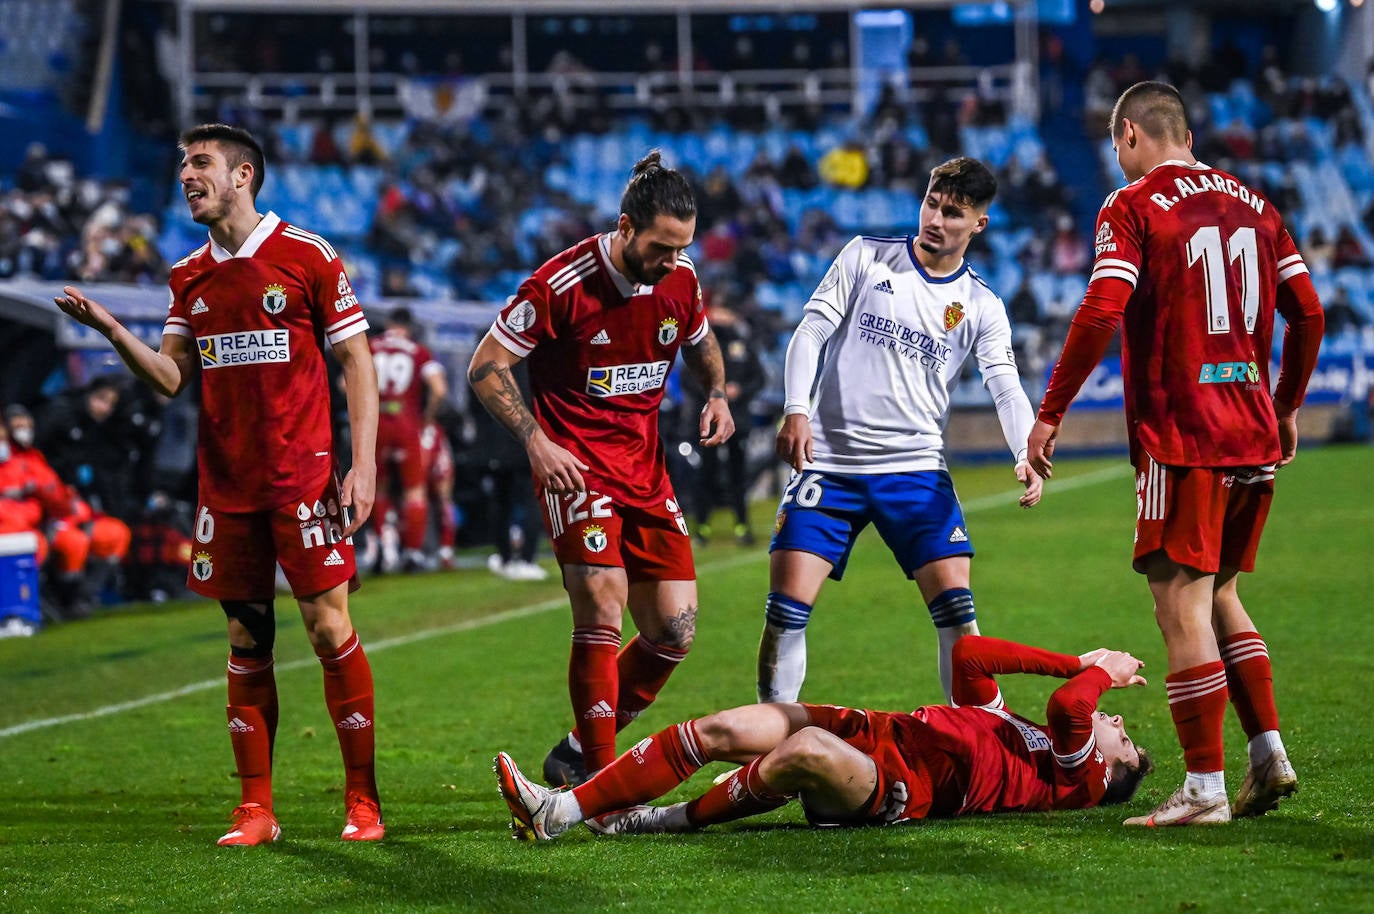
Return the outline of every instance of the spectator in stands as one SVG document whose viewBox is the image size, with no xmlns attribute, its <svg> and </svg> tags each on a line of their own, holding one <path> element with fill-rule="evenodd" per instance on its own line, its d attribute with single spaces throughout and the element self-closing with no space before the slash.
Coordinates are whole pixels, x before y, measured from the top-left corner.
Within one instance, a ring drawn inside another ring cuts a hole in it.
<svg viewBox="0 0 1374 914">
<path fill-rule="evenodd" d="M 309 162 L 316 165 L 336 165 L 341 163 L 344 158 L 334 137 L 336 122 L 331 118 L 319 120 L 315 126 L 308 155 Z"/>
<path fill-rule="evenodd" d="M 1332 264 L 1333 268 L 1350 267 L 1366 267 L 1370 265 L 1370 261 L 1363 244 L 1349 225 L 1342 225 L 1337 234 L 1332 257 Z"/>
<path fill-rule="evenodd" d="M 1329 338 L 1339 337 L 1349 330 L 1357 330 L 1367 322 L 1352 305 L 1346 284 L 1341 283 L 1336 286 L 1335 294 L 1324 303 L 1326 318 L 1324 335 Z"/>
<path fill-rule="evenodd" d="M 1030 276 L 1028 272 L 1023 272 L 1021 281 L 1007 303 L 1009 318 L 1013 328 L 1013 333 L 1019 327 L 1038 325 L 1042 318 L 1040 304 L 1030 283 Z"/>
<path fill-rule="evenodd" d="M 791 189 L 810 190 L 818 185 L 819 179 L 814 169 L 799 146 L 794 143 L 789 145 L 779 166 L 777 178 L 782 187 Z"/>
<path fill-rule="evenodd" d="M 841 145 L 825 153 L 821 158 L 818 168 L 822 181 L 833 187 L 855 190 L 862 188 L 867 184 L 869 176 L 869 166 L 863 144 L 856 138 L 852 138 Z"/>
<path fill-rule="evenodd" d="M 1311 273 L 1315 275 L 1323 275 L 1330 272 L 1334 264 L 1335 246 L 1321 226 L 1314 226 L 1310 231 L 1306 242 L 1302 247 L 1302 253 Z"/>
<path fill-rule="evenodd" d="M 700 187 L 693 187 L 699 206 L 699 219 L 703 224 L 712 225 L 720 221 L 733 219 L 741 208 L 743 200 L 728 170 L 722 165 L 718 165 L 708 173 Z"/>
<path fill-rule="evenodd" d="M 1094 61 L 1087 74 L 1084 84 L 1084 115 L 1085 119 L 1084 132 L 1090 136 L 1097 136 L 1108 122 L 1118 93 L 1116 81 L 1113 77 L 1104 59 L 1100 58 Z"/>
<path fill-rule="evenodd" d="M 1062 210 L 1055 218 L 1055 233 L 1050 246 L 1051 267 L 1054 272 L 1061 275 L 1081 274 L 1085 272 L 1091 259 L 1087 241 L 1077 229 L 1071 214 Z"/>
<path fill-rule="evenodd" d="M 376 136 L 370 117 L 360 112 L 354 120 L 348 146 L 348 159 L 352 164 L 363 165 L 376 165 L 385 162 L 389 156 Z"/>
</svg>

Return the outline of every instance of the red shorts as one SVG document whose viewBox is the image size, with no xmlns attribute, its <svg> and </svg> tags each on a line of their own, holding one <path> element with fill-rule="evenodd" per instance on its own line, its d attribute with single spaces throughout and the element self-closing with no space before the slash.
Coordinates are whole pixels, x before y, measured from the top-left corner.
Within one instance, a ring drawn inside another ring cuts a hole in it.
<svg viewBox="0 0 1374 914">
<path fill-rule="evenodd" d="M 1246 469 L 1223 469 L 1161 466 L 1146 454 L 1144 467 L 1137 467 L 1137 517 L 1133 567 L 1143 574 L 1145 557 L 1162 550 L 1174 562 L 1211 575 L 1223 567 L 1249 572 L 1254 570 L 1256 554 L 1273 496 L 1274 466 Z"/>
<path fill-rule="evenodd" d="M 424 486 L 426 479 L 426 474 L 420 430 L 414 422 L 405 417 L 380 416 L 378 422 L 376 446 L 376 455 L 380 488 L 393 470 L 401 487 L 407 489 Z"/>
<path fill-rule="evenodd" d="M 624 567 L 630 582 L 680 580 L 695 580 L 696 576 L 687 523 L 670 488 L 663 503 L 648 507 L 615 504 L 611 497 L 592 490 L 560 496 L 548 493 L 539 485 L 535 494 L 541 502 L 544 523 L 554 547 L 555 556 L 561 565 L 584 565 Z"/>
<path fill-rule="evenodd" d="M 425 477 L 428 485 L 436 486 L 452 480 L 454 472 L 454 460 L 451 446 L 444 430 L 437 423 L 431 422 L 425 425 L 420 436 L 420 443 Z"/>
<path fill-rule="evenodd" d="M 290 503 L 274 510 L 246 513 L 218 511 L 202 504 L 197 511 L 187 586 L 194 592 L 216 600 L 271 601 L 275 593 L 275 566 L 280 564 L 296 598 L 313 595 L 349 581 L 351 591 L 358 588 L 353 541 L 342 537 L 343 517 L 338 502 L 338 482 L 331 476 L 323 485 L 317 497 Z"/>
<path fill-rule="evenodd" d="M 932 805 L 931 777 L 920 754 L 902 748 L 911 744 L 913 734 L 901 732 L 918 724 L 910 714 L 861 710 L 836 706 L 803 704 L 813 724 L 839 737 L 851 746 L 873 759 L 877 773 L 877 786 L 867 807 L 857 812 L 853 818 L 842 820 L 831 817 L 813 817 L 808 811 L 808 819 L 815 825 L 890 824 L 906 820 L 925 818 Z"/>
</svg>

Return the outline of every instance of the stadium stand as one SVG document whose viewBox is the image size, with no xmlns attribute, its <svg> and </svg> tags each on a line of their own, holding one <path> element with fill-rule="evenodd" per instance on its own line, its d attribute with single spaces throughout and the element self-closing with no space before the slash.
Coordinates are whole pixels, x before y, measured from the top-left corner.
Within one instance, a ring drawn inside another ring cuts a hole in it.
<svg viewBox="0 0 1374 914">
<path fill-rule="evenodd" d="M 1196 122 L 1199 156 L 1258 185 L 1281 210 L 1308 256 L 1322 299 L 1338 304 L 1326 352 L 1348 362 L 1374 351 L 1374 106 L 1364 82 L 1289 75 L 1271 47 L 1247 56 L 1223 55 L 1194 69 L 1165 59 L 1094 63 L 1077 101 L 1019 105 L 1007 67 L 965 62 L 956 42 L 938 62 L 923 39 L 912 43 L 907 63 L 941 69 L 904 71 L 874 87 L 871 102 L 856 116 L 846 48 L 790 34 L 777 47 L 702 36 L 690 71 L 695 97 L 680 93 L 680 73 L 654 67 L 648 50 L 642 71 L 620 73 L 595 56 L 538 50 L 523 88 L 505 72 L 507 48 L 449 47 L 443 54 L 418 37 L 409 53 L 382 41 L 369 97 L 363 97 L 343 44 L 276 77 L 248 37 L 256 32 L 200 22 L 205 71 L 192 94 L 197 115 L 231 117 L 260 132 L 270 151 L 264 205 L 331 238 L 344 254 L 359 295 L 374 308 L 404 303 L 416 313 L 454 378 L 492 314 L 534 265 L 614 219 L 625 174 L 643 151 L 657 146 L 695 181 L 701 214 L 694 255 L 709 293 L 743 316 L 761 342 L 768 382 L 755 407 L 755 424 L 764 427 L 779 401 L 779 347 L 834 253 L 855 232 L 897 233 L 915 227 L 928 168 L 953 154 L 974 155 L 995 166 L 1001 187 L 989 232 L 979 237 L 969 258 L 1018 315 L 1016 338 L 1028 391 L 1035 398 L 1086 282 L 1081 266 L 1090 251 L 1090 216 L 1119 173 L 1094 99 L 1113 98 L 1128 80 L 1159 74 L 1181 86 Z M 131 174 L 80 174 L 73 153 L 32 144 L 13 169 L 0 176 L 0 311 L 20 319 L 0 333 L 0 351 L 32 348 L 29 333 L 57 331 L 60 322 L 44 301 L 62 280 L 124 284 L 99 288 L 154 340 L 166 300 L 159 287 L 167 266 L 204 239 L 170 180 L 154 181 L 158 195 L 140 194 Z M 94 31 L 85 6 L 73 0 L 15 0 L 0 5 L 0 90 L 63 91 L 73 77 L 73 56 Z M 15 398 L 39 415 L 67 389 L 79 389 L 110 366 L 68 325 L 48 345 L 65 354 Z M 187 492 L 134 486 L 125 520 L 135 527 L 134 555 L 162 554 L 137 542 L 138 524 L 166 521 Z M 171 411 L 162 450 L 187 456 L 193 420 Z M 1361 391 L 1338 383 L 1333 364 L 1328 400 L 1360 412 Z M 141 16 L 141 48 L 157 47 L 167 39 L 161 16 Z M 964 379 L 955 403 L 982 404 L 977 378 Z M 1045 86 L 1070 80 L 1072 63 L 1059 59 Z M 779 71 L 767 67 L 778 55 L 807 65 Z"/>
</svg>

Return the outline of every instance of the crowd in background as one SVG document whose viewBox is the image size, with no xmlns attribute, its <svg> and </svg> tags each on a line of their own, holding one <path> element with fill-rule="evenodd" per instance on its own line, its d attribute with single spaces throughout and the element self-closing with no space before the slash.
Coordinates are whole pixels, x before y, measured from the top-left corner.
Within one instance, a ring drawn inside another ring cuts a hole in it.
<svg viewBox="0 0 1374 914">
<path fill-rule="evenodd" d="M 614 130 L 581 61 L 564 52 L 548 64 L 569 79 L 502 118 L 410 122 L 399 144 L 387 146 L 368 117 L 318 121 L 304 150 L 286 141 L 286 126 L 248 118 L 268 146 L 269 166 L 297 163 L 381 168 L 384 177 L 359 249 L 380 266 L 380 297 L 417 297 L 417 265 L 439 266 L 455 298 L 501 302 L 510 279 L 605 226 L 594 207 L 546 180 L 573 132 Z M 775 369 L 789 328 L 779 312 L 754 300 L 758 282 L 811 284 L 850 234 L 824 208 L 809 208 L 790 221 L 783 209 L 783 192 L 819 187 L 901 189 L 920 195 L 931 167 L 960 151 L 960 129 L 1004 121 L 1006 113 L 995 98 L 934 92 L 909 103 L 888 88 L 865 123 L 846 125 L 845 138 L 814 160 L 794 145 L 777 158 L 761 152 L 742 170 L 677 163 L 694 182 L 699 212 L 694 256 L 731 368 L 739 417 L 779 383 Z M 68 527 L 87 530 L 109 517 L 129 532 L 121 547 L 111 548 L 108 528 L 95 559 L 80 563 L 82 582 L 75 586 L 70 554 L 48 575 L 51 618 L 77 618 L 101 598 L 163 599 L 181 592 L 193 488 L 193 423 L 179 416 L 174 436 L 162 434 L 166 403 L 133 381 L 98 377 L 83 386 L 14 406 L 13 415 L 34 430 L 29 444 L 8 430 L 12 448 L 40 452 L 63 488 L 55 495 L 50 483 L 13 483 L 0 497 L 20 501 L 47 543 Z M 1099 143 L 1111 102 L 1127 84 L 1159 74 L 1178 83 L 1191 109 L 1199 158 L 1255 182 L 1291 221 L 1303 203 L 1292 170 L 1261 168 L 1262 163 L 1302 161 L 1313 153 L 1306 117 L 1328 125 L 1337 146 L 1363 143 L 1362 125 L 1349 88 L 1337 80 L 1293 80 L 1283 73 L 1271 48 L 1253 65 L 1227 47 L 1199 69 L 1170 64 L 1163 74 L 1149 73 L 1129 54 L 1113 67 L 1099 61 L 1087 74 L 1083 115 L 1088 135 Z M 0 185 L 0 277 L 161 284 L 177 252 L 159 251 L 160 219 L 131 209 L 128 185 L 85 178 L 36 143 L 14 177 Z M 1072 308 L 1043 301 L 1030 279 L 1037 274 L 1084 275 L 1093 257 L 1083 197 L 1120 183 L 1105 161 L 1101 173 L 1065 181 L 1044 152 L 1034 163 L 1012 155 L 999 170 L 999 205 L 1022 240 L 1015 249 L 1022 282 L 999 291 L 1006 300 L 1027 374 L 1043 372 L 1043 352 L 1058 349 Z M 674 388 L 665 400 L 664 431 L 679 490 L 695 498 L 698 536 L 709 537 L 712 508 L 731 509 L 734 535 L 746 543 L 754 536 L 740 505 L 760 462 L 749 454 L 747 433 L 723 455 L 692 448 L 695 394 Z M 443 418 L 460 469 L 473 483 L 455 498 L 479 505 L 497 485 L 475 418 L 454 410 Z M 1292 228 L 1314 273 L 1372 263 L 1366 244 L 1351 225 L 1333 232 L 1303 223 Z M 742 126 L 812 129 L 828 117 L 811 107 L 781 109 L 758 100 L 759 109 Z M 1328 303 L 1327 334 L 1356 331 L 1368 322 L 1339 285 Z M 662 130 L 689 131 L 708 125 L 709 112 L 666 106 L 647 113 Z M 911 63 L 960 64 L 958 44 L 946 43 L 938 55 L 918 40 Z M 796 45 L 793 56 L 834 55 L 834 49 Z M 732 66 L 742 66 L 753 49 L 736 41 Z M 752 424 L 765 428 L 771 419 L 767 405 L 755 408 Z M 975 266 L 990 254 L 980 241 L 969 253 Z M 927 143 L 912 142 L 911 124 L 922 126 Z M 1365 228 L 1374 232 L 1373 206 L 1363 214 Z M 537 535 L 538 523 L 527 523 L 523 536 Z"/>
</svg>

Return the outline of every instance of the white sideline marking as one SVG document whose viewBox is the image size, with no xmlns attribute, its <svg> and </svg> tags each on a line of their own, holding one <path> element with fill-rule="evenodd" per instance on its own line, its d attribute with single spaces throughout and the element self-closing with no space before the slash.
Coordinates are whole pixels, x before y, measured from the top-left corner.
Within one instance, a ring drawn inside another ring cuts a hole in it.
<svg viewBox="0 0 1374 914">
<path fill-rule="evenodd" d="M 51 727 L 113 715 L 224 686 L 224 677 L 203 680 L 179 688 L 97 708 L 91 711 L 29 721 L 0 729 L 0 739 Z M 479 618 L 367 643 L 365 647 L 369 654 L 450 634 L 459 633 L 537 615 L 567 606 L 566 598 L 556 598 Z M 1049 484 L 1051 493 L 1087 486 L 1128 475 L 1129 466 L 1112 466 Z M 1023 490 L 1017 489 L 973 500 L 963 505 L 965 512 L 977 511 L 1016 503 Z M 768 555 L 765 551 L 756 551 L 710 563 L 698 568 L 698 581 L 702 571 L 717 571 L 762 560 Z M 277 670 L 289 671 L 311 666 L 319 662 L 311 657 L 275 665 Z"/>
</svg>

